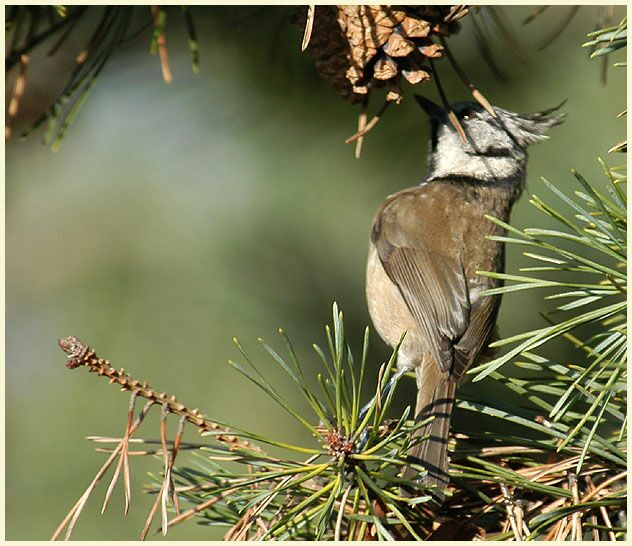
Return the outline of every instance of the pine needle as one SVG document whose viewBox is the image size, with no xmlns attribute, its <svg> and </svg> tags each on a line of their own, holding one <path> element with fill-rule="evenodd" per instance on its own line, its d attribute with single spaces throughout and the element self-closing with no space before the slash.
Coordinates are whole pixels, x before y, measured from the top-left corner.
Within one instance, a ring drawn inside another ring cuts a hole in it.
<svg viewBox="0 0 632 546">
<path fill-rule="evenodd" d="M 345 144 L 348 144 L 357 140 L 367 134 L 371 130 L 375 127 L 382 117 L 392 102 L 386 100 L 383 105 L 375 116 L 360 130 L 350 137 L 345 140 Z"/>
<path fill-rule="evenodd" d="M 166 42 L 165 27 L 166 29 L 166 17 L 167 17 L 165 9 L 152 4 L 151 8 L 151 12 L 154 18 L 154 37 L 160 61 L 163 79 L 166 84 L 170 84 L 173 82 L 173 78 L 169 63 L 169 57 Z"/>
<path fill-rule="evenodd" d="M 301 46 L 301 51 L 305 51 L 309 44 L 312 33 L 315 16 L 316 5 L 308 5 L 308 9 L 306 22 L 304 32 L 304 34 Z"/>
<path fill-rule="evenodd" d="M 28 55 L 24 54 L 20 56 L 20 66 L 18 75 L 16 77 L 8 106 L 5 127 L 5 140 L 8 141 L 11 137 L 13 124 L 18 113 L 20 102 L 25 90 L 26 84 L 26 69 L 30 59 Z"/>
</svg>

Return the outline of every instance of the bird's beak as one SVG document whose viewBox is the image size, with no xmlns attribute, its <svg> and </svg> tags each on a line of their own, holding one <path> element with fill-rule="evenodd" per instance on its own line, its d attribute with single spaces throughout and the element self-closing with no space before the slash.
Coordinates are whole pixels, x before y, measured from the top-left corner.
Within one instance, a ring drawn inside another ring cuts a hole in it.
<svg viewBox="0 0 632 546">
<path fill-rule="evenodd" d="M 415 98 L 417 102 L 431 119 L 440 119 L 444 114 L 444 110 L 440 107 L 430 100 L 420 95 L 414 94 Z"/>
</svg>

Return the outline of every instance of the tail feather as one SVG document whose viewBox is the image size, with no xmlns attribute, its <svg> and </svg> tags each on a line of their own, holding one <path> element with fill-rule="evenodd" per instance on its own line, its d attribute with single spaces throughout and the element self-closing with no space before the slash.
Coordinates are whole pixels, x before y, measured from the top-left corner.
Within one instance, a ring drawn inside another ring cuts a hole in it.
<svg viewBox="0 0 632 546">
<path fill-rule="evenodd" d="M 408 453 L 408 461 L 423 466 L 427 471 L 427 475 L 419 479 L 420 484 L 433 487 L 433 495 L 438 503 L 442 503 L 444 496 L 441 490 L 445 489 L 449 483 L 447 447 L 449 435 L 450 419 L 452 411 L 457 384 L 449 378 L 448 374 L 441 374 L 433 364 L 432 371 L 423 365 L 417 369 L 417 379 L 418 389 L 415 419 L 416 423 L 435 417 L 432 421 L 416 429 L 412 440 L 413 444 Z M 406 467 L 402 476 L 410 480 L 414 480 L 419 472 L 410 467 Z"/>
</svg>

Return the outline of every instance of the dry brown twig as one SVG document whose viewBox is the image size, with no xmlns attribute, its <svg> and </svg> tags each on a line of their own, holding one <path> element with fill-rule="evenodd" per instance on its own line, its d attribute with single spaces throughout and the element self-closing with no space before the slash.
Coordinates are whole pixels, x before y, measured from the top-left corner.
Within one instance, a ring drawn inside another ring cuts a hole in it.
<svg viewBox="0 0 632 546">
<path fill-rule="evenodd" d="M 260 448 L 245 440 L 241 440 L 229 429 L 219 424 L 206 419 L 197 409 L 190 409 L 183 404 L 178 402 L 175 396 L 171 396 L 164 392 L 159 392 L 152 388 L 146 383 L 135 379 L 122 369 L 117 370 L 113 368 L 108 360 L 97 357 L 94 350 L 73 336 L 68 336 L 59 340 L 59 346 L 68 356 L 67 367 L 71 369 L 83 366 L 87 367 L 92 372 L 108 378 L 111 384 L 116 383 L 125 391 L 135 392 L 143 398 L 161 405 L 166 404 L 170 413 L 185 417 L 186 421 L 197 427 L 200 433 L 211 432 L 216 441 L 228 445 L 231 450 L 239 448 L 261 452 Z"/>
<path fill-rule="evenodd" d="M 129 466 L 129 446 L 132 434 L 136 431 L 153 405 L 158 404 L 162 406 L 160 433 L 164 467 L 164 479 L 141 535 L 142 540 L 146 537 L 159 504 L 161 508 L 162 531 L 165 535 L 168 527 L 178 523 L 206 508 L 200 505 L 181 514 L 172 478 L 172 471 L 176 456 L 181 444 L 185 423 L 188 422 L 197 427 L 200 433 L 212 433 L 215 440 L 228 446 L 230 450 L 242 449 L 261 453 L 261 449 L 246 440 L 241 440 L 227 428 L 204 418 L 196 409 L 191 410 L 177 401 L 176 397 L 157 392 L 146 383 L 133 378 L 122 369 L 115 370 L 107 360 L 97 357 L 94 350 L 71 335 L 59 340 L 59 346 L 68 356 L 67 367 L 71 369 L 83 366 L 100 376 L 108 377 L 110 384 L 119 384 L 122 391 L 129 391 L 131 395 L 125 430 L 122 439 L 100 438 L 91 438 L 97 441 L 118 441 L 117 445 L 88 487 L 63 520 L 53 534 L 51 540 L 56 540 L 67 525 L 65 540 L 69 539 L 79 517 L 96 486 L 117 457 L 119 461 L 107 490 L 102 508 L 102 514 L 106 509 L 122 469 L 123 473 L 125 500 L 125 513 L 128 513 L 131 497 L 131 486 Z M 180 416 L 179 425 L 170 452 L 166 435 L 166 421 L 170 412 Z M 140 396 L 149 400 L 134 421 L 134 409 L 136 398 Z M 169 522 L 167 509 L 169 498 L 173 502 L 177 517 Z M 229 492 L 224 492 L 210 500 L 217 502 Z M 202 505 L 212 506 L 207 501 Z"/>
</svg>

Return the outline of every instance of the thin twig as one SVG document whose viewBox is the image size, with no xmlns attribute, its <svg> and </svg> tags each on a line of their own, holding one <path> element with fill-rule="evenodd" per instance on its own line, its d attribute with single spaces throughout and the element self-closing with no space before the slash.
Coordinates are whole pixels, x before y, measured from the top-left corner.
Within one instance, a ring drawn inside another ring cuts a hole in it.
<svg viewBox="0 0 632 546">
<path fill-rule="evenodd" d="M 200 433 L 211 432 L 222 432 L 212 436 L 216 441 L 226 444 L 231 450 L 238 448 L 262 453 L 260 448 L 246 440 L 241 440 L 228 428 L 204 418 L 197 409 L 189 409 L 183 404 L 178 402 L 175 396 L 170 396 L 165 392 L 159 392 L 149 386 L 146 382 L 142 383 L 132 377 L 122 369 L 117 370 L 113 368 L 108 360 L 97 357 L 94 350 L 73 336 L 68 336 L 59 340 L 59 346 L 68 356 L 67 368 L 73 369 L 82 366 L 87 367 L 92 372 L 108 378 L 111 384 L 117 384 L 124 390 L 138 393 L 138 395 L 155 403 L 168 405 L 170 413 L 185 417 L 187 421 L 197 427 Z"/>
<path fill-rule="evenodd" d="M 365 135 L 377 124 L 392 102 L 390 101 L 385 101 L 385 102 L 378 112 L 364 128 L 345 140 L 345 143 L 348 144 L 355 141 L 361 137 Z"/>
</svg>

